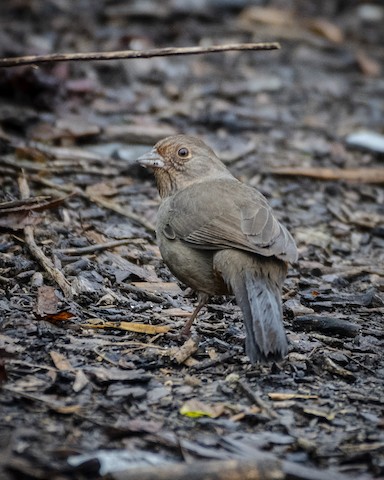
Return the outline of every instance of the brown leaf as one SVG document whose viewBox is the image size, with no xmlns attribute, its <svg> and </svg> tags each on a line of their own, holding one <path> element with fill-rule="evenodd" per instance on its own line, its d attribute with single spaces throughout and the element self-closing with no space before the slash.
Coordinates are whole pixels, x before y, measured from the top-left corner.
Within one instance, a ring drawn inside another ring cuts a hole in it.
<svg viewBox="0 0 384 480">
<path fill-rule="evenodd" d="M 0 212 L 0 227 L 6 229 L 14 230 L 15 231 L 24 229 L 26 226 L 39 224 L 42 218 L 28 211 L 20 211 L 18 212 Z"/>
<path fill-rule="evenodd" d="M 329 421 L 331 421 L 335 419 L 337 414 L 337 412 L 326 412 L 326 411 L 314 408 L 304 408 L 303 411 L 306 415 L 313 416 L 325 419 Z"/>
<path fill-rule="evenodd" d="M 47 200 L 50 197 L 33 197 L 22 200 L 18 200 L 0 203 L 0 227 L 13 230 L 19 230 L 29 225 L 35 225 L 41 221 L 41 217 L 33 213 L 36 211 L 41 211 L 55 208 L 64 202 L 69 197 L 67 196 L 59 199 Z"/>
<path fill-rule="evenodd" d="M 52 323 L 57 323 L 66 321 L 74 317 L 74 316 L 75 315 L 68 311 L 63 311 L 48 315 L 42 319 L 48 321 Z"/>
<path fill-rule="evenodd" d="M 336 25 L 327 20 L 321 18 L 317 18 L 312 20 L 305 22 L 309 30 L 310 30 L 321 36 L 334 43 L 341 44 L 344 40 L 344 35 L 341 29 Z"/>
<path fill-rule="evenodd" d="M 20 146 L 16 148 L 15 152 L 17 157 L 20 158 L 25 159 L 39 163 L 43 163 L 47 161 L 48 157 L 47 153 L 37 148 L 32 147 L 25 145 L 24 146 Z"/>
<path fill-rule="evenodd" d="M 55 323 L 65 321 L 75 316 L 70 312 L 63 310 L 62 311 L 61 302 L 56 295 L 55 288 L 50 286 L 43 286 L 38 288 L 38 293 L 36 314 L 39 319 L 49 321 Z"/>
<path fill-rule="evenodd" d="M 86 187 L 86 192 L 90 197 L 95 198 L 103 196 L 114 196 L 118 194 L 118 191 L 117 186 L 109 182 L 98 182 L 100 183 L 93 184 Z"/>
<path fill-rule="evenodd" d="M 100 319 L 89 319 L 92 320 L 100 321 L 103 323 L 92 323 L 82 324 L 82 326 L 86 328 L 105 329 L 110 328 L 139 333 L 154 335 L 161 333 L 166 333 L 171 330 L 170 326 L 153 325 L 143 324 L 131 322 L 112 322 L 104 321 Z"/>
<path fill-rule="evenodd" d="M 170 355 L 176 362 L 180 364 L 183 363 L 189 358 L 196 352 L 198 348 L 198 344 L 197 343 L 193 338 L 189 338 L 181 347 L 175 347 L 171 349 L 170 350 Z"/>
<path fill-rule="evenodd" d="M 49 352 L 49 353 L 54 364 L 57 369 L 61 371 L 69 371 L 73 369 L 73 368 L 68 359 L 62 354 L 58 352 L 52 351 Z"/>
<path fill-rule="evenodd" d="M 362 50 L 358 50 L 356 54 L 356 59 L 358 66 L 364 75 L 371 77 L 379 77 L 381 73 L 381 65 L 376 60 L 369 56 Z"/>
<path fill-rule="evenodd" d="M 335 374 L 346 379 L 350 381 L 355 381 L 356 379 L 356 375 L 350 371 L 344 368 L 337 364 L 329 358 L 325 358 L 324 367 L 325 369 L 331 373 Z"/>
<path fill-rule="evenodd" d="M 41 211 L 55 208 L 60 205 L 69 198 L 70 198 L 77 194 L 75 193 L 63 197 L 50 200 L 51 197 L 45 196 L 40 196 L 32 197 L 25 199 L 6 202 L 0 203 L 0 215 L 12 212 L 18 212 Z"/>
<path fill-rule="evenodd" d="M 37 308 L 37 312 L 38 316 L 43 317 L 50 314 L 56 314 L 59 310 L 59 304 L 60 300 L 56 295 L 55 288 L 48 286 L 42 286 L 38 288 Z"/>
<path fill-rule="evenodd" d="M 271 8 L 267 8 L 255 6 L 251 6 L 243 10 L 239 18 L 241 22 L 242 21 L 260 23 L 268 25 L 279 26 L 285 26 L 290 25 L 294 23 L 292 12 L 283 9 Z"/>
<path fill-rule="evenodd" d="M 52 404 L 48 406 L 53 410 L 58 413 L 65 414 L 69 414 L 78 413 L 81 409 L 81 405 L 73 405 L 63 406 Z"/>
</svg>

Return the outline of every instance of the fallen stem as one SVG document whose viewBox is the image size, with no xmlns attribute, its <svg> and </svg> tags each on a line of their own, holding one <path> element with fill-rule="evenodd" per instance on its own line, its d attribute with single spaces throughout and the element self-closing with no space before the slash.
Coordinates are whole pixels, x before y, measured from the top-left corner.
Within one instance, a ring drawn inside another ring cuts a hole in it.
<svg viewBox="0 0 384 480">
<path fill-rule="evenodd" d="M 24 229 L 24 234 L 25 242 L 31 254 L 49 275 L 58 285 L 64 294 L 66 298 L 71 299 L 73 295 L 72 287 L 65 277 L 62 272 L 55 267 L 50 259 L 48 258 L 37 244 L 34 238 L 34 231 L 33 226 L 26 226 Z M 30 197 L 30 190 L 26 179 L 24 175 L 23 175 L 18 178 L 19 189 L 22 199 L 26 199 Z"/>
<path fill-rule="evenodd" d="M 113 241 L 107 242 L 102 244 L 98 244 L 92 245 L 86 247 L 72 248 L 60 249 L 56 250 L 56 252 L 68 255 L 74 255 L 76 256 L 81 255 L 92 254 L 96 252 L 105 250 L 129 244 L 142 244 L 144 240 L 140 239 L 135 239 L 129 238 L 131 239 L 124 239 Z"/>
<path fill-rule="evenodd" d="M 379 167 L 377 168 L 363 168 L 341 169 L 326 168 L 286 167 L 277 167 L 269 170 L 269 173 L 288 176 L 300 176 L 314 178 L 320 180 L 338 180 L 362 183 L 366 183 L 379 184 L 384 183 L 384 168 Z"/>
<path fill-rule="evenodd" d="M 143 50 L 127 50 L 107 52 L 70 53 L 25 56 L 19 57 L 10 57 L 0 59 L 0 67 L 10 67 L 24 65 L 37 64 L 50 62 L 71 61 L 96 60 L 131 59 L 144 58 L 167 56 L 186 55 L 211 53 L 229 51 L 248 51 L 273 50 L 280 49 L 280 44 L 276 42 L 268 43 L 247 43 L 218 45 L 205 47 L 193 46 L 194 47 L 166 48 Z"/>
<path fill-rule="evenodd" d="M 64 192 L 78 195 L 90 201 L 99 205 L 104 208 L 112 211 L 132 220 L 145 228 L 148 232 L 153 233 L 155 229 L 154 225 L 148 221 L 131 211 L 126 207 L 121 206 L 101 197 L 102 196 L 91 195 L 79 188 L 75 188 L 71 185 L 60 185 L 43 178 L 34 175 L 33 179 L 38 182 L 51 188 L 55 188 Z"/>
</svg>

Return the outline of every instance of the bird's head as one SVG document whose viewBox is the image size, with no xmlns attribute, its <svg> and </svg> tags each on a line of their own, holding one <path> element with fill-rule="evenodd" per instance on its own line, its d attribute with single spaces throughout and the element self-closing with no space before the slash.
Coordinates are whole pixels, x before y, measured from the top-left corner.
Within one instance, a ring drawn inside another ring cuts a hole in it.
<svg viewBox="0 0 384 480">
<path fill-rule="evenodd" d="M 232 176 L 210 147 L 198 138 L 185 135 L 174 135 L 166 138 L 158 142 L 151 151 L 139 158 L 138 161 L 142 166 L 153 169 L 160 195 L 163 198 L 173 194 L 182 189 L 194 183 L 221 176 Z"/>
</svg>

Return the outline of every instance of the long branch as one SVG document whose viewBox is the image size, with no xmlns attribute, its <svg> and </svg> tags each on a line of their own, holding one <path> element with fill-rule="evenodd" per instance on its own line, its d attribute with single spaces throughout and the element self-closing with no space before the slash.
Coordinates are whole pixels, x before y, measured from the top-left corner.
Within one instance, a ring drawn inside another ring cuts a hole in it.
<svg viewBox="0 0 384 480">
<path fill-rule="evenodd" d="M 166 48 L 143 50 L 129 50 L 105 52 L 73 53 L 68 53 L 40 55 L 33 55 L 29 56 L 4 58 L 0 59 L 0 67 L 6 67 L 64 61 L 102 60 L 149 58 L 163 56 L 170 56 L 183 55 L 200 54 L 229 51 L 260 50 L 273 50 L 280 49 L 280 44 L 277 42 L 269 43 L 250 43 L 228 44 L 204 47 L 195 46 L 191 47 L 170 48 Z"/>
</svg>

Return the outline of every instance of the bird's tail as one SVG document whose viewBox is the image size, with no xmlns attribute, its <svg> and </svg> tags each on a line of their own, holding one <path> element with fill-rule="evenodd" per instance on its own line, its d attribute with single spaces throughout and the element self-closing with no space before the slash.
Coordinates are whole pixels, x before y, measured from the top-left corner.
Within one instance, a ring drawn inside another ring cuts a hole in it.
<svg viewBox="0 0 384 480">
<path fill-rule="evenodd" d="M 288 345 L 282 321 L 281 287 L 285 277 L 287 268 L 285 262 L 275 258 L 268 258 L 231 250 L 224 250 L 215 254 L 214 265 L 216 270 L 223 278 L 234 294 L 237 302 L 243 313 L 246 332 L 246 351 L 251 363 L 275 361 L 282 359 L 287 353 Z"/>
</svg>

